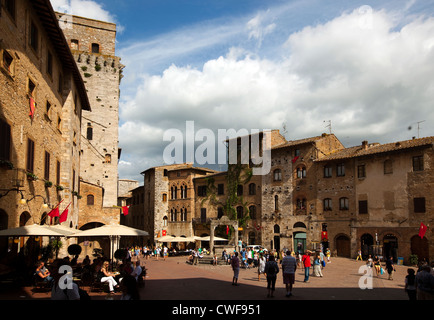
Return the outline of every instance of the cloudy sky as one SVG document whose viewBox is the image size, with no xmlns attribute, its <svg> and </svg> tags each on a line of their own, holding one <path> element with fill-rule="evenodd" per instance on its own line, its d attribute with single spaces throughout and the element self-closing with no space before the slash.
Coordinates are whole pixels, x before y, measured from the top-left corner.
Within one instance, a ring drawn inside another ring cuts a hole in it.
<svg viewBox="0 0 434 320">
<path fill-rule="evenodd" d="M 187 121 L 194 121 L 195 132 L 202 128 L 210 129 L 217 136 L 217 129 L 278 129 L 290 140 L 316 136 L 331 129 L 346 147 L 360 144 L 362 140 L 384 143 L 434 135 L 434 1 L 420 0 L 396 1 L 304 0 L 141 0 L 120 1 L 51 0 L 54 10 L 117 23 L 118 29 L 116 54 L 121 57 L 125 66 L 121 89 L 119 137 L 122 156 L 119 165 L 119 178 L 142 180 L 140 173 L 150 167 L 164 164 L 163 151 L 171 142 L 163 140 L 163 134 L 174 128 L 185 134 Z"/>
</svg>

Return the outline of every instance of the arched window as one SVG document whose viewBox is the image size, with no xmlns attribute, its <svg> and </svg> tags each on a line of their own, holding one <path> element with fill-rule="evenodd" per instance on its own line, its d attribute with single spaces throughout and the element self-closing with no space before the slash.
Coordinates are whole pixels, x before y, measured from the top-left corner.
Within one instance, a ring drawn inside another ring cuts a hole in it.
<svg viewBox="0 0 434 320">
<path fill-rule="evenodd" d="M 294 228 L 306 228 L 306 225 L 302 222 L 298 222 L 294 224 L 293 227 Z"/>
<path fill-rule="evenodd" d="M 280 226 L 276 224 L 276 226 L 275 224 L 273 229 L 275 234 L 276 233 L 280 233 Z"/>
<path fill-rule="evenodd" d="M 249 186 L 249 195 L 255 195 L 256 193 L 256 187 L 255 183 L 250 183 Z"/>
<path fill-rule="evenodd" d="M 176 186 L 172 186 L 171 189 L 171 199 L 177 199 L 177 188 Z"/>
<path fill-rule="evenodd" d="M 274 181 L 281 181 L 282 179 L 282 174 L 280 169 L 275 169 L 273 172 L 274 177 Z"/>
<path fill-rule="evenodd" d="M 236 209 L 237 213 L 237 217 L 238 219 L 242 219 L 243 217 L 243 208 L 242 206 L 238 206 Z"/>
<path fill-rule="evenodd" d="M 253 220 L 257 218 L 256 215 L 256 206 L 253 205 L 249 207 L 249 214 L 251 219 Z"/>
<path fill-rule="evenodd" d="M 297 209 L 306 209 L 306 205 L 307 201 L 305 198 L 299 199 L 301 198 L 297 199 L 296 206 Z"/>
<path fill-rule="evenodd" d="M 306 167 L 304 166 L 302 166 L 297 168 L 297 178 L 302 179 L 302 178 L 306 178 Z"/>
<path fill-rule="evenodd" d="M 181 211 L 181 221 L 185 221 L 183 222 L 187 221 L 187 210 L 186 208 L 182 208 Z"/>
<path fill-rule="evenodd" d="M 242 196 L 243 194 L 243 187 L 242 185 L 238 185 L 237 188 L 237 196 Z"/>
<path fill-rule="evenodd" d="M 349 210 L 349 199 L 345 197 L 343 197 L 339 199 L 339 209 L 342 210 Z"/>
<path fill-rule="evenodd" d="M 326 211 L 331 211 L 332 209 L 332 200 L 329 198 L 325 198 L 323 201 L 323 210 Z"/>
<path fill-rule="evenodd" d="M 164 216 L 163 219 L 163 226 L 167 226 L 167 222 L 168 220 L 167 216 Z"/>
<path fill-rule="evenodd" d="M 87 196 L 87 205 L 94 205 L 94 196 L 90 194 L 88 195 Z"/>
<path fill-rule="evenodd" d="M 181 188 L 181 199 L 186 199 L 187 197 L 187 187 L 186 185 L 182 185 Z"/>
</svg>

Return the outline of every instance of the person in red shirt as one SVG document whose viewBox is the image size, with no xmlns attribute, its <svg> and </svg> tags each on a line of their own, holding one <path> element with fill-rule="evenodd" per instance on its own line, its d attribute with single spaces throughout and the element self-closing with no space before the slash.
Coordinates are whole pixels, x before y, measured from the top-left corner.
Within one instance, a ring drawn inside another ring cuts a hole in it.
<svg viewBox="0 0 434 320">
<path fill-rule="evenodd" d="M 310 251 L 307 250 L 304 255 L 303 254 L 302 260 L 305 270 L 305 277 L 304 282 L 308 282 L 309 280 L 309 276 L 311 264 Z"/>
</svg>

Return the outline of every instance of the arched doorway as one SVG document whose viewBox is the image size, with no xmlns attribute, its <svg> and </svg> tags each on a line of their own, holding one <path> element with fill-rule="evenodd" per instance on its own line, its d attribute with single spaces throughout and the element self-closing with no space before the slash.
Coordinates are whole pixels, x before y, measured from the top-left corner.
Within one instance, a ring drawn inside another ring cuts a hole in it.
<svg viewBox="0 0 434 320">
<path fill-rule="evenodd" d="M 429 262 L 430 261 L 429 256 L 429 246 L 428 241 L 426 237 L 420 238 L 420 236 L 416 235 L 414 235 L 411 239 L 411 254 L 417 255 L 418 259 L 418 261 L 422 261 L 424 259 Z"/>
<path fill-rule="evenodd" d="M 392 234 L 388 234 L 384 236 L 383 241 L 383 248 L 384 258 L 386 259 L 390 257 L 392 257 L 394 262 L 397 262 L 398 252 L 398 241 L 397 237 Z"/>
<path fill-rule="evenodd" d="M 306 232 L 298 232 L 294 233 L 294 245 L 298 253 L 302 254 L 305 252 L 306 248 Z"/>
<path fill-rule="evenodd" d="M 366 233 L 361 236 L 361 247 L 362 257 L 364 260 L 368 258 L 369 255 L 373 256 L 373 250 L 374 240 L 372 235 Z"/>
<path fill-rule="evenodd" d="M 274 248 L 276 251 L 280 251 L 280 226 L 276 224 L 275 226 L 274 224 Z"/>
<path fill-rule="evenodd" d="M 338 235 L 336 238 L 336 246 L 337 256 L 342 257 L 350 258 L 351 256 L 351 248 L 350 239 L 348 236 L 344 235 Z"/>
</svg>

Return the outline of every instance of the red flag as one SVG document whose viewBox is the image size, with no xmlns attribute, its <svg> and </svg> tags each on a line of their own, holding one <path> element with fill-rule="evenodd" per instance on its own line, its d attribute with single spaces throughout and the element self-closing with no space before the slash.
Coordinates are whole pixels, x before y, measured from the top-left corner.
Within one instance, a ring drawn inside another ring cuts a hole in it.
<svg viewBox="0 0 434 320">
<path fill-rule="evenodd" d="M 328 235 L 327 231 L 322 231 L 321 238 L 321 240 L 327 240 L 328 239 Z"/>
<path fill-rule="evenodd" d="M 226 225 L 226 235 L 228 235 L 229 231 L 229 227 L 230 226 Z"/>
<path fill-rule="evenodd" d="M 299 157 L 300 156 L 297 156 L 292 159 L 292 163 L 295 163 L 296 161 Z"/>
<path fill-rule="evenodd" d="M 60 216 L 59 219 L 59 223 L 61 223 L 67 220 L 68 210 L 68 208 L 71 203 L 64 209 L 64 210 Z"/>
<path fill-rule="evenodd" d="M 30 99 L 30 111 L 29 115 L 33 120 L 35 109 L 35 105 L 36 105 L 34 100 L 31 96 Z"/>
<path fill-rule="evenodd" d="M 166 230 L 162 230 L 162 236 L 166 236 Z"/>
<path fill-rule="evenodd" d="M 53 217 L 59 217 L 59 208 L 58 208 L 61 202 L 62 204 L 63 200 L 61 200 L 56 206 L 56 207 L 51 210 L 47 215 L 51 217 L 50 222 L 51 225 Z"/>
<path fill-rule="evenodd" d="M 421 223 L 419 230 L 419 234 L 418 234 L 421 238 L 421 240 L 424 236 L 427 230 L 427 226 L 423 223 Z"/>
<path fill-rule="evenodd" d="M 129 206 L 123 206 L 122 208 L 122 212 L 124 215 L 124 216 L 128 215 L 129 211 Z"/>
<path fill-rule="evenodd" d="M 48 214 L 48 216 L 53 217 L 51 218 L 55 217 L 59 217 L 59 209 L 57 206 L 51 210 Z"/>
</svg>

